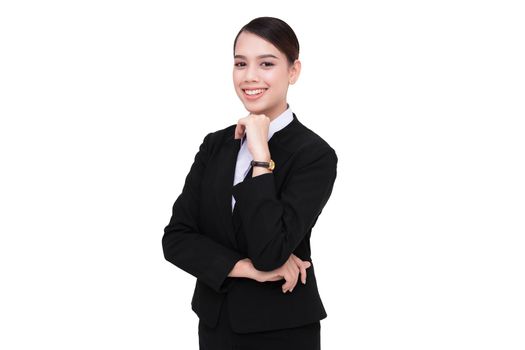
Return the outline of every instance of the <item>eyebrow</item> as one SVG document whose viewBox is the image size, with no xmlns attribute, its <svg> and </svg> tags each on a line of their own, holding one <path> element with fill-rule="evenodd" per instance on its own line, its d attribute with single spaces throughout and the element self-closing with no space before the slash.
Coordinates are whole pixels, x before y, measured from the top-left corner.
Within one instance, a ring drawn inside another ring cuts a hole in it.
<svg viewBox="0 0 525 350">
<path fill-rule="evenodd" d="M 272 54 L 265 54 L 257 56 L 257 59 L 266 58 L 273 58 L 277 59 L 279 58 Z M 239 58 L 246 59 L 246 56 L 242 55 L 235 55 L 234 58 Z"/>
</svg>

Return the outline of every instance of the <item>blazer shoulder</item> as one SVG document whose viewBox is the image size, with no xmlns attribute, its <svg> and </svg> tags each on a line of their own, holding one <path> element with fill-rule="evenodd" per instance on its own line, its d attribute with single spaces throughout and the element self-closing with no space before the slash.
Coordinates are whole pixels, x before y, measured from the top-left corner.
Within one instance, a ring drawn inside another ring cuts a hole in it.
<svg viewBox="0 0 525 350">
<path fill-rule="evenodd" d="M 235 130 L 236 124 L 232 124 L 224 128 L 212 131 L 207 133 L 204 138 L 203 143 L 205 144 L 206 148 L 209 153 L 213 153 L 213 152 L 227 141 L 232 138 L 233 138 L 233 134 Z"/>
<path fill-rule="evenodd" d="M 297 151 L 319 153 L 317 152 L 326 153 L 333 153 L 333 156 L 337 159 L 336 151 L 326 140 L 317 133 L 308 127 L 301 123 L 298 123 L 298 130 L 294 138 L 295 140 L 293 148 Z"/>
</svg>

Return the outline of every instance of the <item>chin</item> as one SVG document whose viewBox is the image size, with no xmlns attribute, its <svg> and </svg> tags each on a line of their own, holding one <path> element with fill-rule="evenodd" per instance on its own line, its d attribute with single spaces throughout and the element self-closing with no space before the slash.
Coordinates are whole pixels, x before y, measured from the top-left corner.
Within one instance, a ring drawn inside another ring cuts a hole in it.
<svg viewBox="0 0 525 350">
<path fill-rule="evenodd" d="M 245 109 L 249 112 L 253 114 L 264 114 L 265 108 L 259 108 L 252 106 L 248 105 L 250 104 L 245 104 Z"/>
<path fill-rule="evenodd" d="M 263 109 L 259 108 L 253 106 L 247 105 L 245 105 L 246 110 L 254 113 L 262 110 Z"/>
</svg>

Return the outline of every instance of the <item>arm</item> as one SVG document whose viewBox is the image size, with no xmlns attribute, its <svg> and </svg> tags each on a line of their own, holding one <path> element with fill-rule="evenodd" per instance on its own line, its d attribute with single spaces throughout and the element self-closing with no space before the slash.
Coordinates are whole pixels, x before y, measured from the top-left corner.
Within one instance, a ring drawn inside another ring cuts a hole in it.
<svg viewBox="0 0 525 350">
<path fill-rule="evenodd" d="M 186 177 L 183 189 L 173 205 L 171 218 L 169 223 L 164 229 L 164 234 L 162 238 L 162 244 L 165 259 L 178 267 L 194 276 L 218 292 L 223 293 L 227 291 L 228 285 L 227 277 L 238 261 L 244 258 L 240 253 L 224 246 L 212 239 L 198 232 L 200 187 L 202 175 L 207 163 L 208 156 L 207 151 L 210 133 L 204 139 L 200 146 L 190 170 Z"/>
<path fill-rule="evenodd" d="M 336 177 L 337 157 L 335 151 L 328 146 L 309 145 L 297 156 L 296 165 L 291 171 L 289 179 L 284 183 L 281 198 L 277 197 L 273 173 L 265 173 L 255 176 L 237 184 L 233 188 L 233 193 L 242 223 L 242 233 L 246 238 L 248 255 L 257 270 L 266 271 L 271 271 L 284 264 L 306 235 L 312 228 L 331 194 Z"/>
</svg>

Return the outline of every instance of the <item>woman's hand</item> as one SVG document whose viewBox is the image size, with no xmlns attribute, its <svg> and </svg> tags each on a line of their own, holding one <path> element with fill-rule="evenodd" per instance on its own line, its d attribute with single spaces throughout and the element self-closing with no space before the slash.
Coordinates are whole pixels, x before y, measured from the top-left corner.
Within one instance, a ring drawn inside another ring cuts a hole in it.
<svg viewBox="0 0 525 350">
<path fill-rule="evenodd" d="M 243 137 L 244 133 L 246 133 L 248 145 L 247 146 L 254 160 L 264 161 L 270 158 L 270 154 L 268 144 L 268 135 L 270 122 L 270 118 L 263 114 L 250 114 L 246 117 L 239 119 L 235 131 L 235 139 L 239 139 Z"/>
<path fill-rule="evenodd" d="M 287 281 L 282 285 L 283 294 L 288 291 L 292 292 L 298 281 L 299 274 L 301 274 L 301 280 L 303 284 L 306 284 L 306 278 L 307 276 L 306 269 L 312 265 L 309 261 L 303 261 L 292 253 L 288 260 L 280 267 L 272 271 L 260 271 L 255 269 L 254 278 L 259 282 L 276 281 L 284 278 Z"/>
</svg>

